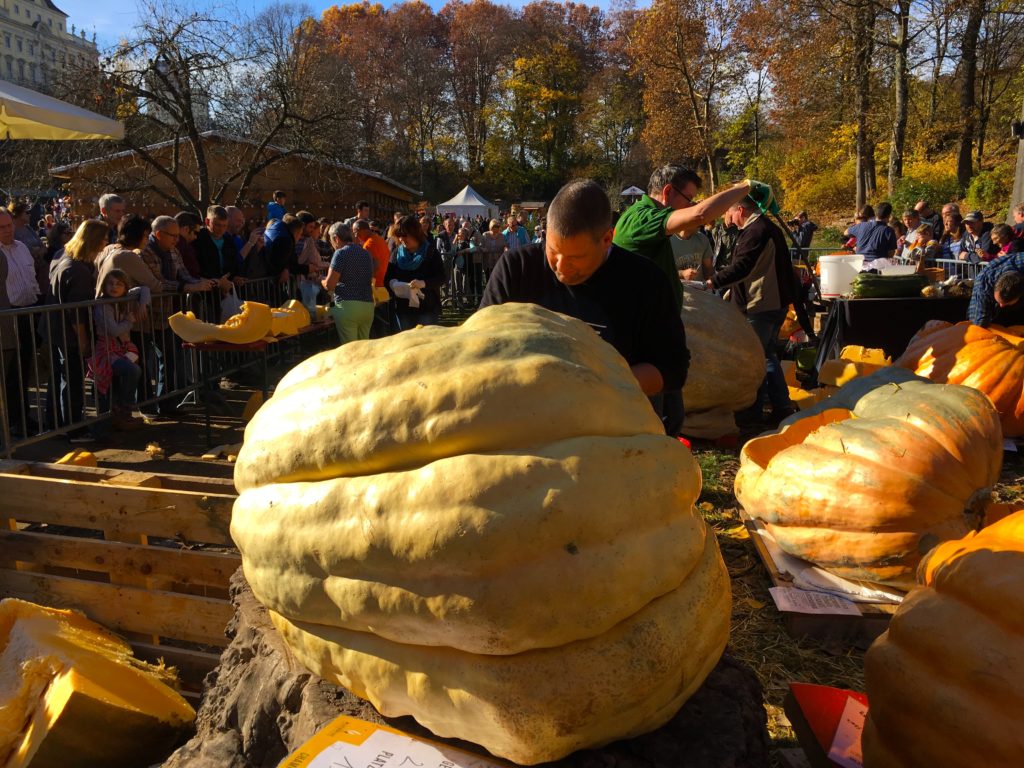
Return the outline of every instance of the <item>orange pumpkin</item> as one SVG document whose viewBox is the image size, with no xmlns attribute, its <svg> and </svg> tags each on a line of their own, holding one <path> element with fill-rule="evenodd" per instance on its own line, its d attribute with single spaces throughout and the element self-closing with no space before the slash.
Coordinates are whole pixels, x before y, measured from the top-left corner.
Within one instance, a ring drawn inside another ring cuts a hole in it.
<svg viewBox="0 0 1024 768">
<path fill-rule="evenodd" d="M 954 325 L 943 321 L 930 321 L 912 338 L 906 350 L 895 364 L 936 382 L 965 385 L 977 389 L 990 398 L 999 413 L 1004 435 L 1011 437 L 1024 436 L 1024 326 L 991 326 L 986 329 L 963 321 Z"/>
<path fill-rule="evenodd" d="M 922 553 L 937 541 L 959 538 L 980 525 L 983 509 L 1001 469 L 1002 441 L 996 412 L 984 395 L 966 387 L 933 384 L 896 369 L 887 368 L 845 386 L 829 399 L 789 419 L 780 430 L 749 441 L 741 451 L 741 465 L 735 480 L 735 494 L 748 513 L 763 520 L 783 550 L 843 577 L 909 588 Z"/>
<path fill-rule="evenodd" d="M 887 632 L 877 639 L 865 657 L 866 686 L 871 707 L 863 734 L 864 766 L 975 768 L 1015 767 L 1024 765 L 1024 600 L 1024 511 L 1019 511 L 977 533 L 936 547 L 924 558 L 918 575 L 922 585 L 909 594 L 894 616 Z"/>
</svg>

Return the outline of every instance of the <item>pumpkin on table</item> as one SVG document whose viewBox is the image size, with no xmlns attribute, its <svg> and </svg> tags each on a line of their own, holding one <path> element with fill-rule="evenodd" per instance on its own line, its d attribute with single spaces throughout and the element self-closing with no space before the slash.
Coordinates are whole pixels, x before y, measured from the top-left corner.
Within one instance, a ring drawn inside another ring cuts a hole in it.
<svg viewBox="0 0 1024 768">
<path fill-rule="evenodd" d="M 744 446 L 735 483 L 736 497 L 751 516 L 762 518 L 782 549 L 843 577 L 909 588 L 922 553 L 939 541 L 958 538 L 980 525 L 990 490 L 999 477 L 1002 458 L 1002 440 L 997 414 L 989 401 L 975 389 L 930 383 L 898 368 L 884 368 L 874 374 L 852 381 L 827 400 L 784 421 L 780 430 L 753 439 Z"/>
<path fill-rule="evenodd" d="M 865 657 L 866 684 L 870 707 L 863 735 L 864 764 L 868 768 L 881 767 L 1016 768 L 1024 764 L 1024 598 L 1024 511 L 1019 511 L 976 533 L 934 548 L 919 567 L 920 586 L 910 593 L 892 618 L 888 631 L 877 639 Z"/>
<path fill-rule="evenodd" d="M 261 340 L 270 334 L 273 323 L 273 315 L 270 307 L 265 304 L 247 301 L 242 303 L 240 312 L 221 324 L 208 323 L 200 320 L 191 311 L 175 313 L 168 318 L 168 323 L 172 331 L 185 342 L 195 343 L 217 341 L 235 344 L 247 344 Z"/>
<path fill-rule="evenodd" d="M 389 716 L 410 714 L 434 733 L 473 741 L 517 763 L 536 763 L 657 728 L 672 716 L 717 663 L 727 641 L 730 607 L 729 582 L 716 542 L 692 506 L 700 491 L 700 471 L 688 449 L 666 435 L 623 359 L 585 324 L 532 305 L 508 304 L 482 309 L 459 328 L 427 327 L 379 340 L 354 342 L 306 361 L 287 374 L 247 427 L 234 475 L 239 495 L 231 523 L 248 581 L 295 654 L 311 671 L 351 689 Z"/>
<path fill-rule="evenodd" d="M 1004 435 L 1008 437 L 1024 437 L 1024 326 L 1003 327 L 994 325 L 985 328 L 966 322 L 952 324 L 942 321 L 930 321 L 912 338 L 905 352 L 895 363 L 933 381 L 969 386 L 982 392 L 991 400 L 999 413 Z"/>
</svg>

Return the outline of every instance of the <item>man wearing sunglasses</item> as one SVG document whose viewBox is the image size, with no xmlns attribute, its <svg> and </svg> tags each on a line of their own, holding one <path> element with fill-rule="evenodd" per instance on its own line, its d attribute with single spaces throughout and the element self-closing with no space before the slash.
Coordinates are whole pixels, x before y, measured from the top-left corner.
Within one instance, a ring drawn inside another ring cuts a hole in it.
<svg viewBox="0 0 1024 768">
<path fill-rule="evenodd" d="M 647 257 L 657 265 L 669 279 L 678 313 L 682 307 L 682 287 L 676 267 L 670 237 L 675 234 L 691 235 L 704 225 L 715 220 L 750 193 L 752 185 L 747 181 L 741 182 L 697 203 L 693 203 L 701 185 L 701 179 L 694 171 L 675 164 L 668 164 L 656 169 L 650 177 L 647 193 L 621 216 L 616 225 L 613 243 L 623 249 Z M 667 390 L 652 399 L 652 403 L 661 416 L 668 434 L 677 435 L 682 426 L 684 414 L 681 390 Z"/>
</svg>

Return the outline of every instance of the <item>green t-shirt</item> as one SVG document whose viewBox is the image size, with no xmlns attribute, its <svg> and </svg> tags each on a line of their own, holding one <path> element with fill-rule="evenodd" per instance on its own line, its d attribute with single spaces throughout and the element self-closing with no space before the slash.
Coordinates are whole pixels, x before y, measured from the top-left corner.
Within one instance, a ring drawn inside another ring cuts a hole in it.
<svg viewBox="0 0 1024 768">
<path fill-rule="evenodd" d="M 641 199 L 628 208 L 617 222 L 613 241 L 616 246 L 651 259 L 668 277 L 678 310 L 682 307 L 682 289 L 675 263 L 670 237 L 665 233 L 666 220 L 673 213 L 673 209 L 662 206 L 645 194 Z"/>
</svg>

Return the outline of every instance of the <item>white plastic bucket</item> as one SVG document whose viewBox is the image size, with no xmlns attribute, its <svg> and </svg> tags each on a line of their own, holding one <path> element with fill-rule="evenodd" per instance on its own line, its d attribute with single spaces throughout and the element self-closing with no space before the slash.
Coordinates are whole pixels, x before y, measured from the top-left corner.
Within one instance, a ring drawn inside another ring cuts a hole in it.
<svg viewBox="0 0 1024 768">
<path fill-rule="evenodd" d="M 821 294 L 823 298 L 836 298 L 851 291 L 853 281 L 863 266 L 864 256 L 855 254 L 842 254 L 840 255 L 824 255 L 819 257 Z"/>
</svg>

